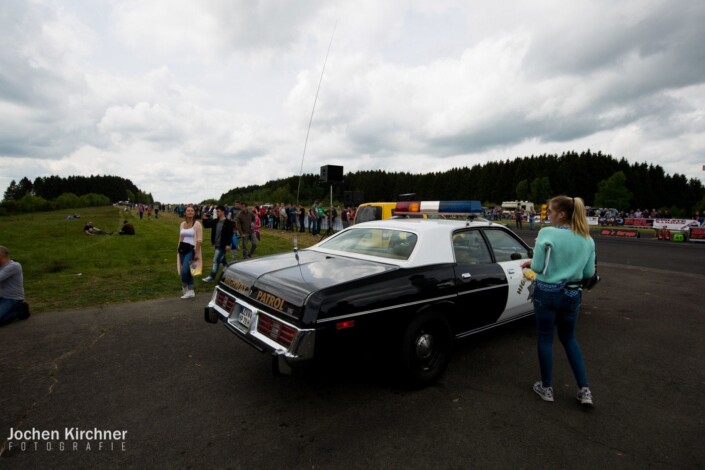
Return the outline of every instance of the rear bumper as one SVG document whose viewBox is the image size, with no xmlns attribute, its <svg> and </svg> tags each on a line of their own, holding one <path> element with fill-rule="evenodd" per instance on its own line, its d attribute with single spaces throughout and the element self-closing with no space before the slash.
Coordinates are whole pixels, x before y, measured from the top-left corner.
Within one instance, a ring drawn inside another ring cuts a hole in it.
<svg viewBox="0 0 705 470">
<path fill-rule="evenodd" d="M 283 320 L 259 309 L 248 302 L 233 296 L 228 292 L 216 286 L 210 301 L 204 310 L 204 320 L 210 323 L 222 322 L 226 328 L 246 343 L 261 352 L 269 352 L 278 359 L 279 363 L 283 363 L 291 367 L 304 364 L 313 360 L 315 341 L 315 329 L 305 329 Z M 289 342 L 278 341 L 277 332 L 284 327 L 293 332 L 293 339 Z M 245 310 L 251 311 L 251 317 L 249 325 L 241 320 L 241 313 Z M 276 326 L 265 332 L 263 324 L 271 325 L 273 321 Z"/>
</svg>

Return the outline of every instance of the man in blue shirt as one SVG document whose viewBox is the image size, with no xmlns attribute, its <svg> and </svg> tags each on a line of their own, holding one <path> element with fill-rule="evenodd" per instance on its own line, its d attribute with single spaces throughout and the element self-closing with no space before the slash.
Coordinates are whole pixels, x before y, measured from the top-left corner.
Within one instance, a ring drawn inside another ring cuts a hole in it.
<svg viewBox="0 0 705 470">
<path fill-rule="evenodd" d="M 24 296 L 22 268 L 20 263 L 10 259 L 8 250 L 5 246 L 0 246 L 0 326 L 4 325 L 13 321 L 18 318 L 25 319 L 29 317 L 29 311 L 24 309 Z"/>
</svg>

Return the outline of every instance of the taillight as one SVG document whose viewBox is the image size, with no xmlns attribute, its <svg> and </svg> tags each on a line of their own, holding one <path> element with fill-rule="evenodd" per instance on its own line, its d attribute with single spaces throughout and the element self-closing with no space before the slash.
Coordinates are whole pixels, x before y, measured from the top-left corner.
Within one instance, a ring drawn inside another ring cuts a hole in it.
<svg viewBox="0 0 705 470">
<path fill-rule="evenodd" d="M 232 310 L 235 304 L 235 299 L 227 294 L 221 291 L 217 291 L 216 300 L 216 304 L 223 309 L 228 312 L 232 312 Z"/>
<path fill-rule="evenodd" d="M 262 334 L 283 345 L 289 347 L 295 338 L 296 336 L 296 329 L 284 324 L 273 318 L 266 315 L 260 315 L 258 322 L 257 331 Z"/>
<path fill-rule="evenodd" d="M 341 321 L 336 324 L 336 329 L 340 330 L 350 328 L 355 326 L 355 321 L 353 320 L 349 320 L 345 321 Z"/>
</svg>

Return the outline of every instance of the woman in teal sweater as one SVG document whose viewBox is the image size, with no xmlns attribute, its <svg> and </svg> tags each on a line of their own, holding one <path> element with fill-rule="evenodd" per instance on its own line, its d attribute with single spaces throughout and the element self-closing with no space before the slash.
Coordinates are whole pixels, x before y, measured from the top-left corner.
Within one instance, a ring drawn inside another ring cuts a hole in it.
<svg viewBox="0 0 705 470">
<path fill-rule="evenodd" d="M 558 196 L 551 199 L 547 212 L 551 227 L 540 230 L 535 246 L 533 259 L 523 264 L 536 272 L 535 289 L 533 299 L 537 330 L 537 345 L 541 375 L 541 381 L 535 383 L 533 389 L 545 401 L 553 402 L 552 373 L 553 356 L 552 351 L 554 330 L 558 331 L 558 336 L 564 348 L 578 385 L 578 399 L 582 405 L 593 407 L 592 395 L 588 385 L 582 353 L 575 337 L 575 331 L 580 308 L 582 291 L 579 286 L 583 279 L 592 277 L 595 272 L 595 249 L 594 240 L 590 237 L 583 199 Z"/>
</svg>

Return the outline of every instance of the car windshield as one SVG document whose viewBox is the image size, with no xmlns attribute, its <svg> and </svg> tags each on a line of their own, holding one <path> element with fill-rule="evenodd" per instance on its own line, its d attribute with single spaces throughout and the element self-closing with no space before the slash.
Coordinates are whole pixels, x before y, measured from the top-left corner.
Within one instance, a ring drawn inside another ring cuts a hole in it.
<svg viewBox="0 0 705 470">
<path fill-rule="evenodd" d="M 319 247 L 343 252 L 367 255 L 399 260 L 408 260 L 412 253 L 417 241 L 417 235 L 411 232 L 378 228 L 353 228 L 342 233 L 321 243 Z"/>
</svg>

